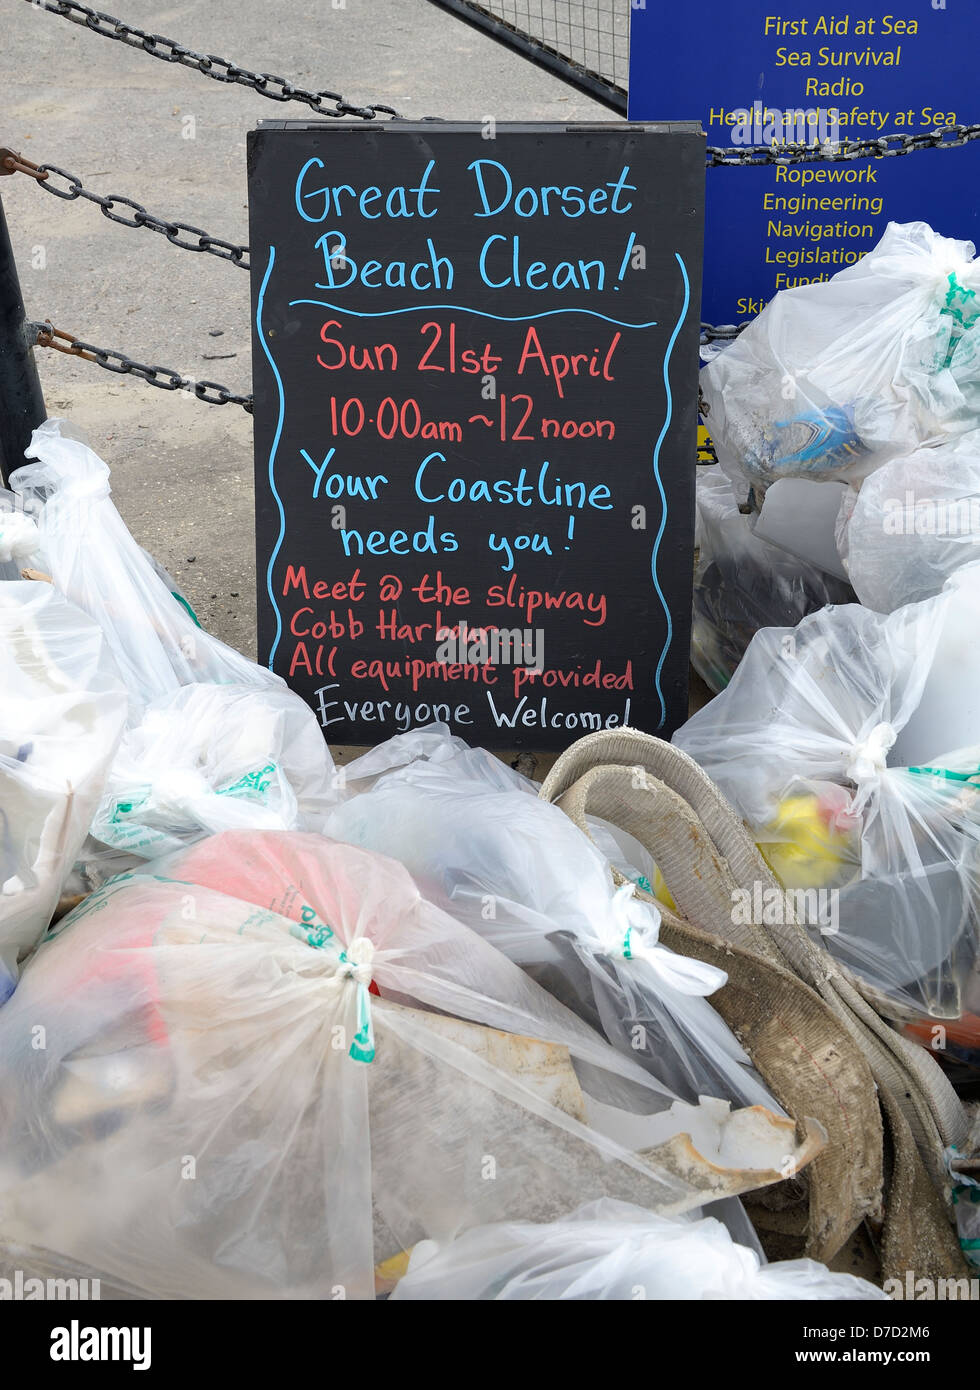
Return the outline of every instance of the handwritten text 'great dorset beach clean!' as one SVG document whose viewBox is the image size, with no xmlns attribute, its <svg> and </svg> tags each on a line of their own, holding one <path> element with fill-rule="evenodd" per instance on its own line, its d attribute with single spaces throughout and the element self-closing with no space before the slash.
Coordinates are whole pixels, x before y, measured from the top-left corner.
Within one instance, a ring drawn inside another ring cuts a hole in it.
<svg viewBox="0 0 980 1390">
<path fill-rule="evenodd" d="M 410 288 L 419 292 L 452 290 L 456 279 L 456 264 L 428 235 L 416 253 L 420 259 L 360 260 L 356 244 L 345 229 L 352 219 L 432 222 L 440 212 L 436 159 L 430 159 L 415 186 L 363 186 L 323 183 L 324 161 L 314 156 L 304 163 L 295 182 L 295 209 L 304 221 L 318 226 L 333 222 L 314 242 L 323 259 L 323 275 L 316 288 L 335 291 L 358 284 L 369 289 Z M 574 185 L 518 185 L 504 162 L 484 157 L 467 164 L 473 191 L 472 218 L 490 220 L 505 214 L 547 225 L 556 220 L 623 216 L 633 208 L 629 165 L 624 165 L 615 179 L 591 188 Z M 602 291 L 619 287 L 627 273 L 636 243 L 635 232 L 624 238 L 622 255 L 609 262 L 597 257 L 545 261 L 529 251 L 520 233 L 505 234 L 498 231 L 487 235 L 477 255 L 477 269 L 482 282 L 490 289 Z"/>
</svg>

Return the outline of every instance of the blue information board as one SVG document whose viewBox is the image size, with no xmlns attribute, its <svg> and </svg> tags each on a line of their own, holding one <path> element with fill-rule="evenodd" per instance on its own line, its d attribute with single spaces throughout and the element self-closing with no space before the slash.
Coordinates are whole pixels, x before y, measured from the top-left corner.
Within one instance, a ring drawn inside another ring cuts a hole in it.
<svg viewBox="0 0 980 1390">
<path fill-rule="evenodd" d="M 905 0 L 905 5 L 874 0 L 825 9 L 812 1 L 740 7 L 718 0 L 672 5 L 662 0 L 632 0 L 629 111 L 630 120 L 701 119 L 710 147 L 778 143 L 805 130 L 808 144 L 822 139 L 856 140 L 899 132 L 921 134 L 943 126 L 980 122 L 980 92 L 975 77 L 980 41 L 980 4 L 971 0 Z M 900 157 L 778 167 L 720 167 L 708 171 L 702 318 L 711 323 L 733 323 L 753 317 L 778 290 L 829 278 L 873 248 L 889 221 L 927 221 L 942 235 L 977 241 L 980 196 L 980 140 L 961 148 L 917 151 Z"/>
</svg>

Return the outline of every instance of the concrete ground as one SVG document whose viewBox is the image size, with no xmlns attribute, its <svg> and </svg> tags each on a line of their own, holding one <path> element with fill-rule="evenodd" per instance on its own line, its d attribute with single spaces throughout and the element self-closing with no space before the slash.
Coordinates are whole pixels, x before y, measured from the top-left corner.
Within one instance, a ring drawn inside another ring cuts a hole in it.
<svg viewBox="0 0 980 1390">
<path fill-rule="evenodd" d="M 22 0 L 5 0 L 0 42 L 0 142 L 37 163 L 58 164 L 98 193 L 120 193 L 234 243 L 247 241 L 246 132 L 260 119 L 310 116 L 300 103 L 279 104 L 96 35 Z M 615 119 L 612 113 L 427 0 L 293 0 L 273 6 L 268 0 L 92 0 L 130 24 L 308 88 L 339 90 L 351 101 L 380 100 L 407 116 L 435 115 L 458 119 Z M 251 419 L 239 406 L 208 406 L 180 393 L 169 393 L 41 349 L 37 356 L 50 415 L 65 415 L 86 430 L 92 444 L 111 466 L 114 500 L 137 539 L 165 565 L 184 588 L 206 628 L 253 657 L 255 614 Z M 228 263 L 173 248 L 160 234 L 115 226 L 91 203 L 58 201 L 19 174 L 0 182 L 29 317 L 48 320 L 90 342 L 246 392 L 250 390 L 249 275 Z"/>
</svg>

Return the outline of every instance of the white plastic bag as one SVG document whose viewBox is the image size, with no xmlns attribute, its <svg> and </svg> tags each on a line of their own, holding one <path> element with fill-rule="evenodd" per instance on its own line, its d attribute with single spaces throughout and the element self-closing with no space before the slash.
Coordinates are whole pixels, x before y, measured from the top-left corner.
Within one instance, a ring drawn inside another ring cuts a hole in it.
<svg viewBox="0 0 980 1390">
<path fill-rule="evenodd" d="M 92 835 L 109 847 L 148 858 L 172 852 L 203 835 L 227 829 L 317 829 L 322 825 L 327 805 L 336 795 L 322 733 L 308 708 L 286 689 L 204 684 L 186 686 L 147 705 L 140 723 L 125 733 L 112 768 L 111 780 L 92 825 Z"/>
<path fill-rule="evenodd" d="M 126 716 L 126 695 L 98 627 L 44 582 L 11 581 L 0 583 L 0 1004 L 14 988 L 18 965 L 44 933 L 56 908 L 63 882 L 84 839 Z"/>
<path fill-rule="evenodd" d="M 753 634 L 765 626 L 794 626 L 805 615 L 829 604 L 853 602 L 850 586 L 753 534 L 750 517 L 740 514 L 730 481 L 718 467 L 700 467 L 697 472 L 697 543 L 699 554 L 695 577 L 691 661 L 697 672 L 715 694 L 727 685 Z"/>
<path fill-rule="evenodd" d="M 410 744 L 393 739 L 346 768 L 349 785 L 385 766 L 369 790 L 340 803 L 327 818 L 327 834 L 389 855 L 407 866 L 425 894 L 498 948 L 604 1034 L 619 1052 L 636 1059 L 671 1090 L 690 1101 L 702 1094 L 778 1109 L 739 1043 L 705 998 L 726 982 L 721 971 L 670 951 L 658 943 L 659 913 L 634 897 L 632 887 L 615 888 L 608 861 L 565 814 L 537 797 L 534 785 L 482 749 L 470 749 L 443 729 L 422 730 Z M 409 760 L 401 769 L 393 765 L 399 756 Z"/>
<path fill-rule="evenodd" d="M 755 636 L 729 687 L 675 733 L 674 742 L 701 764 L 741 814 L 785 888 L 808 892 L 779 902 L 759 900 L 733 905 L 750 921 L 777 922 L 769 913 L 792 911 L 832 953 L 889 996 L 896 1011 L 959 1017 L 964 987 L 977 954 L 980 895 L 980 734 L 975 641 L 969 645 L 980 595 L 980 565 L 960 570 L 940 596 L 883 617 L 856 605 L 827 609 L 804 619 L 796 629 L 768 629 Z M 957 711 L 963 727 L 978 730 L 972 747 L 955 746 Z"/>
<path fill-rule="evenodd" d="M 758 1149 L 759 1112 L 682 1106 L 482 940 L 420 897 L 404 869 L 389 860 L 318 836 L 228 831 L 154 865 L 152 873 L 120 876 L 83 904 L 44 941 L 0 1015 L 0 1212 L 0 1256 L 102 1277 L 106 1289 L 155 1297 L 373 1297 L 376 1268 L 398 1260 L 421 1239 L 451 1240 L 463 1229 L 501 1219 L 553 1220 L 598 1192 L 671 1213 L 694 1209 L 707 1191 L 714 1198 L 725 1181 L 756 1186 L 753 1174 L 729 1169 L 747 1153 L 794 1154 L 793 1125 L 769 1118 L 768 1145 Z M 618 1115 L 654 1142 L 635 1154 L 599 1132 L 598 1119 Z M 697 1125 L 711 1163 L 698 1158 L 683 1135 Z M 41 1027 L 47 1046 L 31 1045 Z"/>
<path fill-rule="evenodd" d="M 946 580 L 960 567 L 980 560 L 980 431 L 975 430 L 936 446 L 924 448 L 889 462 L 865 480 L 859 492 L 846 494 L 838 521 L 838 546 L 860 601 L 877 612 L 888 613 L 894 609 L 939 594 Z"/>
<path fill-rule="evenodd" d="M 38 518 L 44 563 L 59 590 L 100 624 L 130 694 L 129 726 L 93 832 L 109 845 L 151 858 L 211 831 L 248 826 L 317 830 L 335 796 L 332 759 L 313 712 L 282 680 L 202 630 L 163 572 L 135 542 L 111 500 L 108 467 L 87 445 L 69 436 L 64 421 L 50 420 L 34 432 L 28 453 L 39 460 L 16 471 L 10 482 Z"/>
<path fill-rule="evenodd" d="M 413 1250 L 407 1272 L 390 1295 L 393 1300 L 584 1300 L 665 1301 L 688 1300 L 793 1300 L 888 1301 L 885 1293 L 869 1282 L 848 1274 L 831 1273 L 821 1262 L 804 1259 L 765 1265 L 754 1251 L 733 1242 L 726 1228 L 712 1217 L 689 1221 L 666 1218 L 621 1201 L 602 1198 L 551 1224 L 505 1223 L 477 1228 L 442 1246 L 427 1240 Z"/>
<path fill-rule="evenodd" d="M 973 244 L 941 237 L 924 223 L 889 224 L 879 244 L 856 264 L 837 273 L 830 280 L 781 291 L 740 336 L 701 371 L 706 423 L 720 462 L 742 499 L 751 486 L 761 490 L 781 476 L 863 478 L 890 458 L 910 452 L 927 441 L 975 428 L 980 402 L 980 304 L 976 296 L 980 278 Z"/>
<path fill-rule="evenodd" d="M 135 716 L 147 703 L 184 685 L 203 682 L 230 683 L 282 689 L 282 681 L 199 628 L 182 604 L 176 600 L 129 532 L 111 500 L 108 467 L 88 446 L 64 435 L 61 421 L 53 418 L 34 431 L 27 454 L 38 460 L 15 471 L 10 481 L 15 493 L 38 508 L 41 547 L 50 574 L 63 595 L 99 622 L 132 698 Z"/>
</svg>

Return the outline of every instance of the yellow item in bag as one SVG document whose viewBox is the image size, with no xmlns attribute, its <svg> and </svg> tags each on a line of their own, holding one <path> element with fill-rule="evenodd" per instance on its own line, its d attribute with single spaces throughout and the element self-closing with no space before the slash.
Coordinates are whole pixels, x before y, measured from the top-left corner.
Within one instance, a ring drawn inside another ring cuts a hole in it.
<svg viewBox="0 0 980 1390">
<path fill-rule="evenodd" d="M 654 866 L 653 882 L 643 874 L 635 880 L 637 886 L 647 892 L 674 912 L 678 911 L 676 903 L 668 887 L 658 866 Z"/>
<path fill-rule="evenodd" d="M 776 817 L 766 826 L 758 847 L 784 888 L 808 888 L 825 886 L 839 875 L 841 865 L 849 856 L 849 836 L 831 826 L 815 795 L 794 795 L 781 801 Z"/>
</svg>

